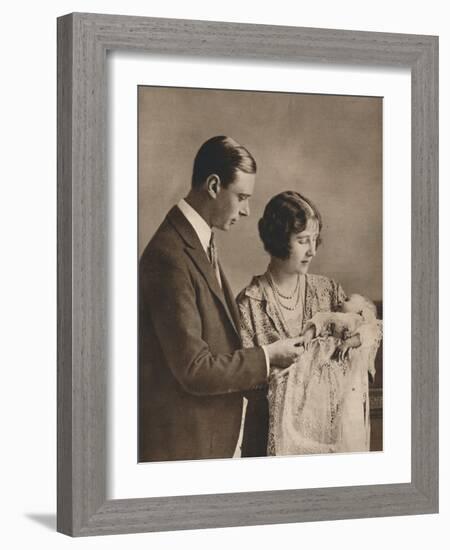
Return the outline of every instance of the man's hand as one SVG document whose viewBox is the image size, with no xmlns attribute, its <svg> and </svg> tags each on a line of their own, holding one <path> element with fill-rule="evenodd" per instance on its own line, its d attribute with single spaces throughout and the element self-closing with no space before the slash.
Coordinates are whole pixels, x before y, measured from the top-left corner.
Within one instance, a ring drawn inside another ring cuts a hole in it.
<svg viewBox="0 0 450 550">
<path fill-rule="evenodd" d="M 294 338 L 289 338 L 277 341 L 271 344 L 265 346 L 267 352 L 269 357 L 270 364 L 278 367 L 285 368 L 289 366 L 297 360 L 304 350 L 301 346 L 302 340 L 301 336 Z"/>
</svg>

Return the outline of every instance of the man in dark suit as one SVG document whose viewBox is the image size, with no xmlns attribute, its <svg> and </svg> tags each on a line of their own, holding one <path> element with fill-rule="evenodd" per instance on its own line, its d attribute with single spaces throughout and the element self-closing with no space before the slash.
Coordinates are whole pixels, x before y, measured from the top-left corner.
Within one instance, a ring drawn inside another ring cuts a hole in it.
<svg viewBox="0 0 450 550">
<path fill-rule="evenodd" d="M 288 367 L 298 355 L 297 339 L 289 339 L 261 347 L 242 349 L 239 331 L 239 316 L 231 289 L 217 259 L 213 229 L 228 231 L 243 216 L 249 215 L 249 200 L 255 185 L 256 164 L 250 153 L 231 138 L 219 136 L 206 141 L 195 157 L 191 189 L 187 197 L 172 208 L 144 251 L 140 261 L 139 284 L 139 461 L 152 461 L 232 457 L 236 450 L 242 418 L 243 392 L 267 383 L 270 363 Z"/>
</svg>

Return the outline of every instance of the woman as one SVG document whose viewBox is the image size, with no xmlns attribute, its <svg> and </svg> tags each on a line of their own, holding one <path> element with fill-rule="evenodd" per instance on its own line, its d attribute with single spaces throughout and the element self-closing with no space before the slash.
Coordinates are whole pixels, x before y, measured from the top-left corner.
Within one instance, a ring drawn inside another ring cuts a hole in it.
<svg viewBox="0 0 450 550">
<path fill-rule="evenodd" d="M 311 452 L 336 452 L 344 450 L 368 450 L 369 410 L 367 380 L 367 370 L 373 371 L 373 361 L 380 336 L 370 341 L 371 347 L 363 377 L 354 375 L 361 365 L 349 370 L 351 360 L 341 357 L 340 346 L 345 347 L 345 340 L 322 334 L 308 345 L 299 361 L 287 370 L 278 372 L 273 369 L 269 390 L 260 389 L 249 393 L 242 451 L 242 456 L 259 456 L 279 454 L 301 454 Z M 337 312 L 347 298 L 340 284 L 324 276 L 307 274 L 320 242 L 322 220 L 319 212 L 312 202 L 295 191 L 286 191 L 277 195 L 270 200 L 259 223 L 259 233 L 265 249 L 270 254 L 270 262 L 266 273 L 255 277 L 237 298 L 241 316 L 241 329 L 244 346 L 266 345 L 283 337 L 296 337 L 302 334 L 307 323 L 319 312 Z M 359 443 L 347 442 L 343 445 L 342 428 L 346 428 L 343 417 L 354 424 L 355 410 L 361 411 Z M 351 400 L 346 398 L 347 390 L 352 391 Z M 346 370 L 353 372 L 351 376 L 345 376 Z M 330 400 L 330 392 L 337 396 Z M 346 400 L 353 405 L 346 406 Z"/>
</svg>

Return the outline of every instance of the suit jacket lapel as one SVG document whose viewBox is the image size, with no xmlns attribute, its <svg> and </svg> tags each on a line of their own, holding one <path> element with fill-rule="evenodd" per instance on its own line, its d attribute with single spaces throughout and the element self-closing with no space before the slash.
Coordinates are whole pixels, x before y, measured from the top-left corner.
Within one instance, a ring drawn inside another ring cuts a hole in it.
<svg viewBox="0 0 450 550">
<path fill-rule="evenodd" d="M 205 279 L 211 291 L 222 304 L 235 331 L 239 336 L 239 322 L 236 323 L 235 317 L 238 313 L 233 311 L 234 299 L 230 287 L 221 269 L 222 283 L 224 286 L 224 291 L 221 289 L 213 268 L 207 257 L 205 252 L 195 231 L 191 225 L 180 210 L 175 205 L 168 215 L 168 219 L 182 238 L 187 246 L 185 248 L 186 252 L 191 258 Z M 225 290 L 231 299 L 231 305 L 228 304 L 224 294 Z"/>
<path fill-rule="evenodd" d="M 240 326 L 240 316 L 233 293 L 231 288 L 225 275 L 220 265 L 221 281 L 222 279 L 223 290 L 229 309 L 237 333 L 240 334 L 239 328 Z"/>
</svg>

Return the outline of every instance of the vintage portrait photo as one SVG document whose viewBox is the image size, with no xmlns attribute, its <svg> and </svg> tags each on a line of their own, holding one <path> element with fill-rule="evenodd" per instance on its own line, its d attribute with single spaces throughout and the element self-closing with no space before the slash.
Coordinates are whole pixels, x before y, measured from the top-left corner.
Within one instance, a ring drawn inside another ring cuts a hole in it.
<svg viewBox="0 0 450 550">
<path fill-rule="evenodd" d="M 143 462 L 383 451 L 382 279 L 383 271 L 383 216 L 382 97 L 143 86 L 138 86 L 138 315 L 138 462 Z"/>
</svg>

